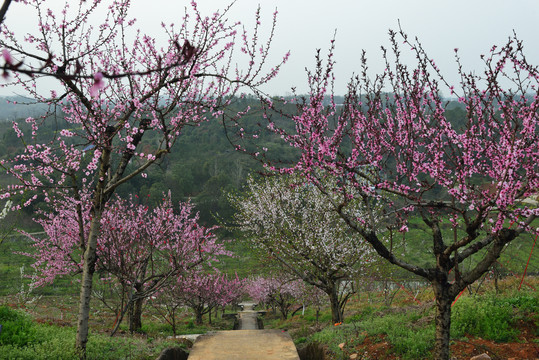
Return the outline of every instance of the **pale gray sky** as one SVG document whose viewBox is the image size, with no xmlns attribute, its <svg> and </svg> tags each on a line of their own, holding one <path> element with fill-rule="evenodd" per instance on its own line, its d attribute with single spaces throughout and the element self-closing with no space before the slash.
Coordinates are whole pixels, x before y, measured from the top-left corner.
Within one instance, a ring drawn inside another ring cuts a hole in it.
<svg viewBox="0 0 539 360">
<path fill-rule="evenodd" d="M 397 29 L 399 19 L 404 30 L 412 37 L 418 36 L 430 56 L 434 60 L 452 84 L 457 82 L 453 48 L 458 48 L 465 68 L 469 71 L 482 69 L 479 55 L 487 53 L 493 44 L 502 45 L 514 30 L 524 42 L 525 52 L 532 63 L 539 64 L 539 0 L 391 0 L 379 1 L 355 0 L 237 0 L 230 14 L 231 19 L 242 21 L 248 27 L 253 24 L 254 12 L 259 2 L 262 9 L 262 22 L 269 27 L 273 11 L 277 8 L 279 12 L 277 28 L 270 63 L 277 63 L 285 52 L 291 50 L 291 57 L 278 78 L 267 85 L 267 91 L 272 94 L 285 94 L 295 85 L 300 92 L 307 91 L 304 67 L 313 67 L 315 49 L 320 48 L 326 50 L 336 29 L 336 93 L 343 95 L 346 83 L 353 72 L 359 72 L 359 58 L 362 48 L 366 50 L 372 72 L 382 70 L 380 45 L 389 47 L 388 28 Z M 139 26 L 149 33 L 159 30 L 159 23 L 178 22 L 190 0 L 132 0 L 133 4 L 131 15 L 137 18 Z M 222 9 L 231 2 L 227 0 L 198 0 L 201 13 L 210 15 L 217 9 Z M 18 8 L 22 6 L 15 3 L 10 10 L 11 20 L 25 18 Z M 52 0 L 59 4 L 65 2 L 61 0 Z M 20 25 L 24 30 L 24 23 L 17 21 Z"/>
</svg>

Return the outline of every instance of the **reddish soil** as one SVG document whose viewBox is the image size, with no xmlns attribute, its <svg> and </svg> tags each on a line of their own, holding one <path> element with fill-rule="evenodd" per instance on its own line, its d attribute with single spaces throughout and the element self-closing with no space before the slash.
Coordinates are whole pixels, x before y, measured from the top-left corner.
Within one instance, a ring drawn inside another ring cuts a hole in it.
<svg viewBox="0 0 539 360">
<path fill-rule="evenodd" d="M 539 359 L 539 347 L 537 343 L 495 343 L 491 341 L 478 338 L 479 339 L 470 339 L 467 341 L 456 341 L 451 347 L 451 354 L 454 359 L 463 360 L 468 360 L 473 356 L 485 353 L 490 356 L 493 360 L 519 360 L 530 359 L 532 360 Z"/>
<path fill-rule="evenodd" d="M 469 360 L 471 357 L 485 353 L 489 355 L 493 360 L 535 360 L 539 359 L 539 344 L 530 342 L 526 343 L 496 343 L 492 341 L 478 338 L 471 338 L 466 341 L 458 340 L 453 342 L 451 346 L 451 356 L 452 360 Z M 392 352 L 390 344 L 382 337 L 367 337 L 363 343 L 356 347 L 357 359 L 369 359 L 392 360 L 401 359 L 398 355 Z"/>
<path fill-rule="evenodd" d="M 539 359 L 539 343 L 537 342 L 536 327 L 533 322 L 527 322 L 520 320 L 517 325 L 520 334 L 516 342 L 508 343 L 496 343 L 492 341 L 479 338 L 473 338 L 469 337 L 467 341 L 454 341 L 454 344 L 451 346 L 452 356 L 459 360 L 464 359 L 468 359 L 473 356 L 486 353 L 494 360 L 502 360 Z"/>
<path fill-rule="evenodd" d="M 366 337 L 362 344 L 356 347 L 358 359 L 385 359 L 389 360 L 398 359 L 398 358 L 395 354 L 391 352 L 391 347 L 389 343 L 385 340 L 385 335 L 379 336 L 366 336 Z"/>
<path fill-rule="evenodd" d="M 467 337 L 467 340 L 452 340 L 451 351 L 452 360 L 469 360 L 471 357 L 485 353 L 489 355 L 493 360 L 539 360 L 539 344 L 537 341 L 536 328 L 533 322 L 527 322 L 521 321 L 517 325 L 520 332 L 517 342 L 507 343 L 497 343 L 493 341 L 479 338 Z M 401 358 L 391 350 L 391 346 L 383 334 L 380 336 L 367 336 L 361 345 L 356 346 L 357 359 L 363 359 L 396 360 Z"/>
</svg>

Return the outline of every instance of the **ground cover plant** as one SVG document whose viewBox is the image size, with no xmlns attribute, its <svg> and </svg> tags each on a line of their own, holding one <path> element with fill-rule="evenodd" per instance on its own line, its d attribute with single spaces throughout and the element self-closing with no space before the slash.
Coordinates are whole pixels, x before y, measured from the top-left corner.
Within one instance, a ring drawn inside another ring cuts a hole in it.
<svg viewBox="0 0 539 360">
<path fill-rule="evenodd" d="M 266 327 L 285 329 L 290 333 L 299 348 L 311 343 L 321 344 L 326 350 L 327 359 L 347 359 L 355 353 L 357 359 L 432 359 L 434 344 L 434 324 L 435 306 L 433 301 L 434 295 L 431 289 L 422 294 L 419 305 L 408 293 L 400 292 L 390 307 L 385 304 L 383 292 L 379 292 L 354 298 L 348 306 L 346 321 L 342 324 L 328 324 L 329 316 L 327 309 L 319 325 L 314 322 L 313 310 L 309 310 L 303 317 L 298 315 L 287 320 L 283 320 L 276 317 L 267 319 Z M 539 294 L 533 289 L 517 291 L 519 281 L 507 278 L 500 281 L 498 293 L 494 287 L 494 281 L 489 281 L 479 293 L 463 295 L 455 304 L 452 319 L 453 326 L 450 349 L 452 358 L 466 360 L 475 355 L 488 352 L 493 359 L 526 359 L 539 355 L 539 346 L 537 341 L 539 332 Z M 537 279 L 528 279 L 534 287 L 538 284 Z"/>
<path fill-rule="evenodd" d="M 333 323 L 327 300 L 321 304 L 320 308 L 301 299 L 291 302 L 285 320 L 279 310 L 273 313 L 271 303 L 267 304 L 268 313 L 263 319 L 264 327 L 279 329 L 290 333 L 299 349 L 311 343 L 319 343 L 325 350 L 327 360 L 347 358 L 354 353 L 361 359 L 427 359 L 432 358 L 434 322 L 434 294 L 428 285 L 419 292 L 405 282 L 405 291 L 392 282 L 396 289 L 391 304 L 387 305 L 384 287 L 367 289 L 367 285 L 348 301 L 344 323 Z M 472 292 L 466 291 L 455 304 L 452 316 L 451 354 L 460 360 L 487 351 L 491 354 L 498 354 L 498 360 L 505 356 L 519 358 L 518 351 L 526 351 L 530 354 L 536 354 L 538 349 L 539 293 L 530 287 L 539 287 L 539 281 L 534 277 L 525 277 L 529 286 L 518 291 L 519 280 L 509 274 L 503 279 L 499 279 L 496 291 L 493 278 L 486 279 L 480 288 Z M 122 324 L 114 337 L 109 337 L 116 320 L 116 315 L 98 302 L 94 306 L 91 324 L 92 332 L 88 345 L 88 357 L 97 358 L 153 359 L 165 347 L 179 345 L 189 347 L 189 342 L 167 339 L 174 334 L 198 334 L 213 330 L 230 330 L 233 326 L 233 320 L 220 318 L 223 312 L 232 313 L 238 310 L 231 307 L 213 312 L 210 326 L 208 314 L 204 315 L 203 324 L 197 326 L 195 312 L 181 308 L 176 314 L 176 330 L 151 303 L 147 303 L 142 314 L 143 327 L 137 334 L 130 334 L 128 324 Z M 0 298 L 0 304 L 11 304 L 7 312 L 16 314 L 29 328 L 26 345 L 1 345 L 0 358 L 49 358 L 43 352 L 68 359 L 74 356 L 70 342 L 74 340 L 77 306 L 76 293 L 77 285 L 73 284 L 73 295 L 43 296 L 37 303 L 26 306 L 17 302 L 17 294 Z M 25 315 L 14 307 L 22 307 L 27 311 Z M 156 299 L 159 310 L 161 303 Z"/>
<path fill-rule="evenodd" d="M 9 332 L 9 328 L 2 331 L 7 330 L 4 335 L 9 341 L 0 342 L 0 359 L 60 359 L 71 360 L 78 357 L 77 351 L 72 345 L 77 331 L 74 327 L 58 326 L 53 324 L 35 323 L 29 327 L 30 334 L 27 333 L 22 344 L 23 338 Z M 107 334 L 96 333 L 90 336 L 86 355 L 88 359 L 155 359 L 164 348 L 172 346 L 178 346 L 181 344 L 163 339 L 149 342 L 147 338 L 126 337 L 112 338 Z M 0 307 L 0 311 L 4 312 L 7 307 Z M 12 324 L 3 322 L 8 327 Z"/>
</svg>

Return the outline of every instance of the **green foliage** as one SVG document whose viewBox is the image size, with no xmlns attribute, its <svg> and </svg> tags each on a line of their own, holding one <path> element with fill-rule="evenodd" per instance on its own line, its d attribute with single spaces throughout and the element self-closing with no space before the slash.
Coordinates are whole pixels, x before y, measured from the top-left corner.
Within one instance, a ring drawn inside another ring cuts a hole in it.
<svg viewBox="0 0 539 360">
<path fill-rule="evenodd" d="M 350 316 L 345 319 L 345 323 L 354 323 L 359 322 L 363 319 L 369 318 L 372 317 L 375 312 L 381 310 L 381 307 L 377 308 L 373 306 L 366 305 L 361 308 L 360 311 Z"/>
<path fill-rule="evenodd" d="M 492 297 L 472 297 L 461 299 L 457 302 L 453 308 L 452 315 L 452 325 L 451 332 L 453 337 L 462 337 L 467 334 L 481 337 L 498 342 L 505 342 L 514 340 L 518 332 L 512 327 L 513 313 L 513 307 L 510 302 L 505 299 L 499 299 Z"/>
<path fill-rule="evenodd" d="M 172 327 L 170 324 L 166 323 L 156 323 L 145 321 L 143 321 L 142 328 L 139 332 L 146 334 L 154 334 L 162 336 L 172 336 L 173 334 Z"/>
<path fill-rule="evenodd" d="M 29 242 L 22 237 L 16 237 L 5 239 L 0 248 L 0 296 L 16 293 L 21 288 L 21 274 L 20 270 L 21 266 L 24 266 L 30 270 L 31 258 L 17 254 L 17 252 L 28 252 L 33 250 L 31 247 Z"/>
<path fill-rule="evenodd" d="M 340 326 L 332 326 L 324 328 L 322 331 L 316 333 L 311 337 L 311 341 L 320 343 L 328 346 L 328 349 L 332 352 L 336 354 L 340 354 L 348 348 L 353 348 L 355 344 L 363 342 L 364 338 L 362 335 L 356 336 L 353 326 L 345 324 Z M 338 345 L 342 343 L 345 343 L 346 348 L 340 349 Z M 354 339 L 351 341 L 349 340 Z"/>
<path fill-rule="evenodd" d="M 27 288 L 32 279 L 27 277 L 32 275 L 34 271 L 31 266 L 33 260 L 27 256 L 21 255 L 21 253 L 31 253 L 35 251 L 30 241 L 26 237 L 22 236 L 14 236 L 5 240 L 0 247 L 0 296 L 15 294 L 21 295 L 21 288 Z M 80 284 L 74 281 L 74 277 L 62 277 L 55 279 L 53 284 L 33 289 L 32 295 L 53 295 L 76 296 L 80 290 Z M 21 274 L 21 270 L 24 266 L 24 275 Z"/>
<path fill-rule="evenodd" d="M 41 324 L 34 324 L 35 338 L 33 342 L 29 343 L 25 346 L 10 345 L 0 346 L 0 360 L 6 359 L 37 360 L 59 359 L 60 360 L 70 360 L 78 358 L 74 345 L 75 339 L 75 329 Z M 111 337 L 107 335 L 97 334 L 91 334 L 87 346 L 87 360 L 115 359 L 121 359 L 144 360 L 155 359 L 164 348 L 179 345 L 172 341 L 148 341 L 138 338 Z"/>
<path fill-rule="evenodd" d="M 417 359 L 427 357 L 434 344 L 434 323 L 430 319 L 427 314 L 415 310 L 411 310 L 405 313 L 391 314 L 380 316 L 375 314 L 367 317 L 358 324 L 359 328 L 366 331 L 369 335 L 379 335 L 384 334 L 392 345 L 395 352 L 402 355 L 402 359 Z M 427 319 L 429 321 L 423 321 L 421 325 L 418 321 L 423 319 Z"/>
<path fill-rule="evenodd" d="M 431 327 L 417 329 L 402 327 L 394 327 L 394 331 L 389 332 L 388 337 L 393 345 L 395 352 L 403 355 L 403 359 L 414 359 L 425 358 L 429 353 L 433 346 L 434 340 L 434 326 L 429 326 Z"/>
<path fill-rule="evenodd" d="M 227 138 L 237 131 L 235 127 L 225 130 L 222 122 L 212 119 L 195 127 L 185 127 L 178 141 L 174 146 L 171 153 L 149 172 L 147 178 L 135 177 L 118 189 L 118 194 L 123 197 L 135 193 L 153 205 L 161 199 L 162 192 L 171 189 L 174 202 L 192 199 L 200 212 L 201 221 L 207 225 L 214 225 L 216 221 L 214 216 L 229 219 L 232 211 L 223 194 L 223 190 L 240 189 L 249 173 L 253 173 L 262 169 L 261 163 L 246 154 L 236 151 Z M 267 148 L 274 158 L 289 161 L 296 158 L 298 150 L 282 143 L 281 139 L 260 126 L 261 110 L 260 102 L 254 98 L 238 98 L 225 110 L 231 115 L 250 106 L 252 110 L 241 119 L 246 134 L 257 134 L 256 142 L 257 146 Z M 10 126 L 0 127 L 0 159 L 10 157 L 14 154 L 23 152 L 23 144 Z M 40 125 L 39 141 L 48 141 L 57 131 L 70 126 L 59 118 L 54 121 L 47 121 Z M 155 147 L 156 138 L 146 137 L 139 147 L 146 154 Z M 5 174 L 0 172 L 0 186 L 5 186 L 13 180 Z M 256 151 L 254 141 L 248 142 L 245 138 L 243 142 L 252 152 Z M 29 131 L 29 125 L 22 120 L 19 127 L 25 132 Z M 15 196 L 16 203 L 21 201 L 22 196 Z M 36 204 L 38 208 L 41 199 L 38 199 Z M 36 108 L 37 113 L 32 115 L 39 114 L 40 109 Z M 26 223 L 24 228 L 29 228 Z M 28 212 L 29 218 L 32 212 Z M 293 105 L 290 110 L 295 109 Z"/>
<path fill-rule="evenodd" d="M 2 327 L 0 334 L 0 346 L 6 345 L 21 346 L 25 346 L 30 343 L 36 341 L 37 337 L 31 321 L 26 314 L 10 308 L 6 306 L 0 306 L 0 323 Z"/>
<path fill-rule="evenodd" d="M 348 358 L 346 355 L 353 353 L 358 345 L 363 343 L 366 335 L 372 337 L 385 336 L 385 340 L 391 344 L 391 351 L 397 353 L 401 359 L 419 359 L 428 358 L 434 344 L 434 324 L 428 312 L 412 309 L 405 312 L 381 314 L 380 310 L 373 307 L 367 307 L 360 312 L 350 316 L 345 324 L 337 326 L 331 325 L 312 335 L 305 340 L 306 336 L 300 332 L 296 333 L 295 343 L 312 342 L 317 342 L 328 346 L 328 349 L 339 357 Z M 339 348 L 339 344 L 344 344 L 343 349 Z"/>
<path fill-rule="evenodd" d="M 509 297 L 498 300 L 507 304 L 519 309 L 519 310 L 528 312 L 533 313 L 539 313 L 539 293 L 535 291 L 533 292 L 518 292 L 513 294 Z"/>
</svg>

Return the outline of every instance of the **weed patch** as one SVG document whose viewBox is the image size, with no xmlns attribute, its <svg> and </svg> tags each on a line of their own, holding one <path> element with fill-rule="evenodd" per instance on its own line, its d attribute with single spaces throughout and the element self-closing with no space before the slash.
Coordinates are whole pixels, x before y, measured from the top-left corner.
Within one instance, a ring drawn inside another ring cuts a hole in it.
<svg viewBox="0 0 539 360">
<path fill-rule="evenodd" d="M 403 359 L 415 359 L 427 357 L 434 344 L 434 325 L 432 321 L 425 322 L 419 321 L 428 315 L 417 311 L 410 311 L 410 312 L 395 314 L 388 314 L 382 317 L 378 316 L 373 316 L 359 323 L 359 327 L 370 335 L 386 335 L 393 347 L 393 351 L 401 355 Z"/>
<path fill-rule="evenodd" d="M 452 327 L 451 329 L 452 337 L 460 338 L 467 334 L 472 335 L 499 342 L 506 342 L 514 340 L 519 332 L 512 327 L 513 319 L 513 307 L 508 299 L 499 299 L 495 297 L 484 297 L 480 298 L 472 297 L 460 299 L 453 308 L 452 313 Z"/>
<path fill-rule="evenodd" d="M 74 345 L 75 341 L 75 329 L 68 327 L 58 327 L 53 325 L 32 323 L 27 317 L 23 316 L 30 326 L 30 331 L 33 335 L 23 343 L 5 343 L 0 346 L 0 359 L 43 360 L 49 359 L 70 360 L 78 358 Z M 87 346 L 87 360 L 114 359 L 125 359 L 140 360 L 155 359 L 164 348 L 179 345 L 174 341 L 147 341 L 143 338 L 129 337 L 112 337 L 101 334 L 90 334 Z"/>
<path fill-rule="evenodd" d="M 0 334 L 0 346 L 7 345 L 20 346 L 24 346 L 37 340 L 36 333 L 31 320 L 25 313 L 10 308 L 6 306 L 0 306 L 0 323 L 2 327 Z"/>
</svg>

